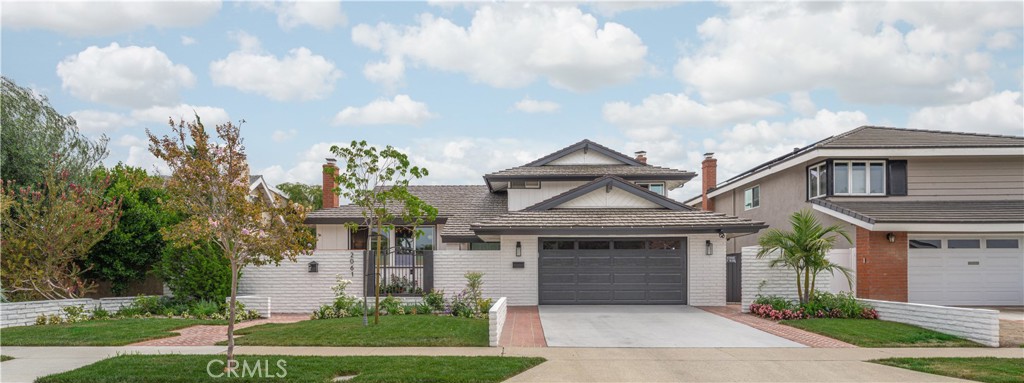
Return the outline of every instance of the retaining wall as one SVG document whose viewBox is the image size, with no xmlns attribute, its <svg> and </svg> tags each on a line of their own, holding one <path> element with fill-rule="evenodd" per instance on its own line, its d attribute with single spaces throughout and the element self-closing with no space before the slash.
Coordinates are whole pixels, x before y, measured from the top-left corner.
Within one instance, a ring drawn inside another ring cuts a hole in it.
<svg viewBox="0 0 1024 383">
<path fill-rule="evenodd" d="M 973 309 L 932 305 L 864 299 L 857 300 L 871 306 L 878 312 L 879 319 L 913 325 L 948 334 L 957 336 L 991 347 L 999 347 L 999 312 L 995 310 Z"/>
<path fill-rule="evenodd" d="M 97 299 L 85 298 L 54 300 L 0 303 L 0 327 L 26 326 L 35 324 L 36 318 L 41 315 L 64 315 L 63 307 L 71 306 L 83 306 L 87 312 L 99 307 L 112 313 L 118 311 L 121 307 L 130 305 L 137 297 L 112 297 Z"/>
<path fill-rule="evenodd" d="M 489 310 L 488 316 L 489 324 L 489 344 L 492 348 L 498 346 L 498 343 L 503 330 L 507 314 L 507 297 L 501 297 L 495 302 Z"/>
</svg>

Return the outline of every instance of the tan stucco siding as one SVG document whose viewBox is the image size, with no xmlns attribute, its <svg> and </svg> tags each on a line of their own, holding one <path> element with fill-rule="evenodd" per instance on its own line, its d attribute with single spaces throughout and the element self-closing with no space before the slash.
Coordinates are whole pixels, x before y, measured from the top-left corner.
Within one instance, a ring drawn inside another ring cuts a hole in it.
<svg viewBox="0 0 1024 383">
<path fill-rule="evenodd" d="M 542 181 L 540 189 L 512 189 L 508 190 L 508 207 L 509 211 L 518 211 L 543 201 L 574 188 L 584 184 L 584 181 Z"/>
<path fill-rule="evenodd" d="M 558 208 L 660 208 L 661 206 L 655 203 L 621 189 L 615 188 L 607 192 L 603 187 L 566 202 L 558 206 Z"/>
</svg>

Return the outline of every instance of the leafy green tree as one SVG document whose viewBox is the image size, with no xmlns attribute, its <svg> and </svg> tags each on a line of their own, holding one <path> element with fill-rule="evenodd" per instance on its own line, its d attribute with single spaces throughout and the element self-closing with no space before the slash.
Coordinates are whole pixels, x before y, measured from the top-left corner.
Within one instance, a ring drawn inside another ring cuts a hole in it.
<svg viewBox="0 0 1024 383">
<path fill-rule="evenodd" d="M 195 122 L 170 123 L 172 136 L 157 137 L 147 130 L 151 152 L 170 166 L 172 174 L 167 182 L 168 198 L 165 206 L 172 207 L 185 217 L 182 221 L 163 229 L 164 238 L 178 246 L 209 242 L 219 247 L 231 268 L 231 282 L 227 336 L 226 369 L 233 370 L 238 366 L 234 357 L 234 328 L 238 277 L 242 268 L 248 265 L 258 266 L 279 263 L 283 260 L 295 261 L 297 256 L 311 253 L 315 239 L 304 223 L 306 210 L 299 205 L 287 203 L 273 204 L 258 198 L 251 198 L 249 192 L 250 173 L 239 126 L 229 123 L 215 126 L 217 142 L 213 141 L 197 115 Z"/>
<path fill-rule="evenodd" d="M 3 76 L 0 94 L 0 155 L 0 179 L 7 181 L 16 181 L 21 185 L 36 185 L 45 181 L 45 171 L 49 170 L 48 161 L 56 157 L 60 162 L 56 168 L 68 172 L 70 180 L 79 183 L 87 179 L 93 170 L 100 166 L 101 162 L 108 154 L 106 147 L 108 139 L 103 135 L 96 142 L 80 134 L 75 119 L 59 114 L 44 96 L 38 96 L 30 90 L 19 86 L 7 78 Z"/>
<path fill-rule="evenodd" d="M 363 141 L 352 141 L 348 147 L 331 146 L 331 151 L 341 159 L 345 166 L 335 178 L 336 184 L 334 191 L 350 200 L 352 204 L 361 208 L 364 224 L 349 223 L 345 225 L 353 232 L 361 226 L 375 229 L 370 233 L 385 233 L 394 231 L 393 222 L 400 218 L 407 225 L 415 227 L 425 222 L 435 220 L 438 210 L 408 191 L 409 180 L 425 177 L 429 174 L 427 169 L 413 166 L 406 155 L 389 145 L 381 151 Z M 382 235 L 373 235 L 376 242 L 374 279 L 375 293 L 375 307 L 380 307 L 380 266 L 382 262 Z M 374 325 L 379 323 L 379 310 L 374 309 Z M 364 326 L 367 321 L 365 314 L 366 303 L 364 298 Z M 422 235 L 422 231 L 415 229 L 415 236 Z"/>
<path fill-rule="evenodd" d="M 173 293 L 176 300 L 188 302 L 204 300 L 218 302 L 224 302 L 231 292 L 231 265 L 219 247 L 209 242 L 201 242 L 188 245 L 170 245 L 165 247 L 160 262 L 156 264 L 155 271 L 164 281 Z"/>
<path fill-rule="evenodd" d="M 111 281 L 112 291 L 117 295 L 123 294 L 131 283 L 143 280 L 154 264 L 161 259 L 165 244 L 159 230 L 176 221 L 175 214 L 161 205 L 161 201 L 167 197 L 162 178 L 147 174 L 144 169 L 119 164 L 109 170 L 101 168 L 95 171 L 94 178 L 112 180 L 104 192 L 104 197 L 110 200 L 120 200 L 122 212 L 116 228 L 109 233 L 91 249 L 84 263 L 89 270 L 86 275 L 92 279 Z"/>
<path fill-rule="evenodd" d="M 101 192 L 72 181 L 70 173 L 59 167 L 62 161 L 55 157 L 41 174 L 45 176 L 41 184 L 33 186 L 21 186 L 10 180 L 0 184 L 0 253 L 0 281 L 6 293 L 16 300 L 79 298 L 92 290 L 95 286 L 83 278 L 84 271 L 79 265 L 91 248 L 116 226 L 119 210 L 119 199 L 104 200 Z"/>
<path fill-rule="evenodd" d="M 289 201 L 302 205 L 311 210 L 318 210 L 322 208 L 323 204 L 322 185 L 309 185 L 301 183 L 282 183 L 275 186 L 276 188 L 286 195 Z"/>
<path fill-rule="evenodd" d="M 801 305 L 813 299 L 817 274 L 826 271 L 833 275 L 835 271 L 839 271 L 845 275 L 848 280 L 852 280 L 849 269 L 828 260 L 827 253 L 834 248 L 836 240 L 841 237 L 850 242 L 850 238 L 841 225 L 822 226 L 810 210 L 805 209 L 794 213 L 789 219 L 793 231 L 784 231 L 777 229 L 770 229 L 759 238 L 760 249 L 757 258 L 778 254 L 777 258 L 771 260 L 769 267 L 779 267 L 792 269 L 796 275 L 797 292 Z"/>
</svg>

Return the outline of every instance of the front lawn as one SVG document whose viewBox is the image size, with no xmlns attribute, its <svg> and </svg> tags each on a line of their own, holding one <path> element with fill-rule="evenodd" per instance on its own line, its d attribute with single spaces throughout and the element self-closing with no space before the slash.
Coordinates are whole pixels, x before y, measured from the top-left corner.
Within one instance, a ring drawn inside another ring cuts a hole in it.
<svg viewBox="0 0 1024 383">
<path fill-rule="evenodd" d="M 974 357 L 976 358 L 894 358 L 871 361 L 874 363 L 903 368 L 933 374 L 989 383 L 1017 383 L 1024 382 L 1024 358 Z"/>
<path fill-rule="evenodd" d="M 5 346 L 117 346 L 131 344 L 147 340 L 174 336 L 177 335 L 169 331 L 202 324 L 225 325 L 226 321 L 156 318 L 146 318 L 142 319 L 123 319 L 95 320 L 73 323 L 11 327 L 0 329 L 0 345 Z"/>
<path fill-rule="evenodd" d="M 979 344 L 951 335 L 945 334 L 911 325 L 880 320 L 864 319 L 804 319 L 802 320 L 787 320 L 780 323 L 833 338 L 845 342 L 862 347 L 880 348 L 897 347 L 983 347 Z"/>
<path fill-rule="evenodd" d="M 391 315 L 380 317 L 380 324 L 374 326 L 370 317 L 370 327 L 364 327 L 361 317 L 314 320 L 285 324 L 266 324 L 247 328 L 236 331 L 236 335 L 244 335 L 236 339 L 236 345 L 270 346 L 363 346 L 367 347 L 418 346 L 437 347 L 478 346 L 485 347 L 489 345 L 488 328 L 488 320 L 428 315 Z"/>
<path fill-rule="evenodd" d="M 331 382 L 335 377 L 356 375 L 350 382 L 501 382 L 543 362 L 543 358 L 498 357 L 362 356 L 330 357 L 308 356 L 238 356 L 239 372 L 243 374 L 247 362 L 251 373 L 258 361 L 263 368 L 259 374 L 265 378 L 255 377 L 250 374 L 240 378 L 212 377 L 207 373 L 208 365 L 212 374 L 219 375 L 222 371 L 224 355 L 124 355 L 108 359 L 74 370 L 41 378 L 37 382 L 45 383 L 118 382 L 215 382 L 227 379 L 233 382 L 250 382 L 274 380 L 293 382 Z"/>
</svg>

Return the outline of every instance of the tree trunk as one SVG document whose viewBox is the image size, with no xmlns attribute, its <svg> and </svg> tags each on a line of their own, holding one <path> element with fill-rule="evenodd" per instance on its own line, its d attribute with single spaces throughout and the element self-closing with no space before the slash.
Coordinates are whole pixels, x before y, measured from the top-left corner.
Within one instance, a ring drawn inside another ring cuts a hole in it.
<svg viewBox="0 0 1024 383">
<path fill-rule="evenodd" d="M 811 277 L 811 279 L 809 291 L 809 297 L 810 295 L 809 301 L 813 300 L 814 298 L 814 292 L 816 289 L 816 279 L 818 272 L 815 272 Z"/>
<path fill-rule="evenodd" d="M 803 303 L 803 293 L 801 281 L 801 273 L 800 269 L 796 269 L 796 281 L 798 296 L 798 300 Z"/>
<path fill-rule="evenodd" d="M 227 336 L 227 344 L 226 361 L 225 370 L 231 370 L 235 368 L 234 355 L 234 343 L 235 345 L 233 334 L 235 325 L 236 311 L 237 280 L 238 274 L 238 267 L 237 262 L 233 258 L 231 261 L 231 293 L 229 303 L 229 310 Z"/>
<path fill-rule="evenodd" d="M 810 267 L 804 267 L 804 300 L 800 303 L 806 303 L 810 301 L 810 291 L 809 287 L 810 281 Z"/>
<path fill-rule="evenodd" d="M 375 261 L 374 284 L 375 304 L 374 311 L 374 323 L 375 325 L 379 324 L 379 319 L 380 285 L 381 251 L 381 236 L 382 228 L 380 224 L 378 224 L 378 231 L 376 239 Z"/>
</svg>

